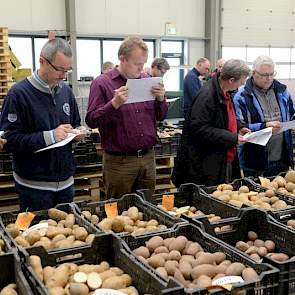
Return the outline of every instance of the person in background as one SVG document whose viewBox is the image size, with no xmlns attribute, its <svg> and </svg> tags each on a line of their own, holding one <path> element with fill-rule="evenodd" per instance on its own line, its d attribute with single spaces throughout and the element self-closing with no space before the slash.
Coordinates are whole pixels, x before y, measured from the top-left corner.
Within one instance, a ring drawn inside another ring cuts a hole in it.
<svg viewBox="0 0 295 295">
<path fill-rule="evenodd" d="M 114 64 L 112 62 L 108 61 L 106 62 L 104 62 L 102 66 L 102 72 L 101 72 L 102 74 L 106 73 L 114 68 Z"/>
<path fill-rule="evenodd" d="M 239 87 L 244 83 L 250 72 L 250 70 L 245 62 L 241 60 L 233 59 L 226 62 L 220 73 L 207 82 L 201 89 L 193 101 L 192 106 L 185 121 L 180 145 L 175 162 L 172 178 L 173 183 L 178 187 L 182 184 L 191 182 L 196 184 L 210 186 L 232 181 L 232 180 L 241 176 L 236 154 L 236 148 L 238 144 L 246 142 L 242 136 L 250 130 L 237 124 L 234 108 L 229 92 L 230 91 Z"/>
<path fill-rule="evenodd" d="M 289 169 L 289 167 L 293 167 L 293 148 L 291 130 L 280 132 L 281 126 L 281 122 L 286 122 L 291 120 L 294 114 L 294 105 L 290 94 L 286 86 L 274 78 L 276 74 L 275 68 L 275 64 L 271 58 L 267 56 L 259 56 L 254 60 L 252 77 L 248 79 L 244 87 L 239 90 L 234 97 L 234 102 L 238 121 L 246 126 L 253 132 L 272 126 L 272 136 L 266 146 L 263 146 L 250 143 L 246 143 L 241 149 L 239 153 L 241 167 L 245 176 L 273 176 Z"/>
<path fill-rule="evenodd" d="M 184 79 L 183 87 L 184 91 L 184 116 L 185 118 L 188 113 L 190 108 L 194 97 L 196 97 L 197 94 L 201 88 L 202 84 L 202 82 L 200 78 L 200 76 L 206 76 L 209 74 L 210 68 L 210 61 L 206 58 L 200 58 L 197 62 L 194 68 L 188 72 Z"/>
<path fill-rule="evenodd" d="M 151 67 L 150 76 L 153 77 L 163 77 L 165 74 L 170 68 L 169 64 L 165 58 L 155 58 L 152 63 Z"/>
<path fill-rule="evenodd" d="M 146 77 L 142 72 L 148 57 L 148 49 L 146 43 L 141 39 L 137 37 L 129 37 L 122 42 L 118 52 L 118 57 L 120 62 L 119 66 L 107 73 L 99 76 L 91 84 L 86 122 L 89 127 L 94 128 L 99 128 L 101 136 L 102 148 L 104 149 L 103 158 L 103 179 L 106 190 L 106 194 L 108 198 L 114 197 L 119 198 L 124 194 L 134 192 L 140 188 L 154 190 L 155 186 L 155 156 L 153 147 L 157 142 L 156 120 L 164 120 L 168 107 L 164 96 L 165 92 L 162 82 L 150 89 L 156 100 L 128 104 L 128 89 L 126 85 L 127 79 L 138 79 Z"/>
<path fill-rule="evenodd" d="M 217 62 L 216 69 L 212 72 L 211 73 L 209 77 L 211 78 L 215 76 L 217 73 L 221 72 L 221 70 L 226 61 L 226 60 L 221 58 L 221 60 L 220 58 Z"/>
<path fill-rule="evenodd" d="M 5 138 L 7 142 L 5 146 L 7 151 L 13 153 L 13 174 L 21 211 L 33 211 L 51 208 L 59 204 L 73 201 L 74 191 L 74 181 L 73 176 L 75 169 L 75 165 L 72 150 L 71 143 L 64 146 L 36 153 L 37 150 L 47 147 L 66 138 L 69 133 L 77 132 L 74 128 L 80 127 L 80 118 L 75 98 L 70 87 L 63 82 L 68 71 L 72 70 L 72 51 L 68 42 L 60 38 L 55 38 L 46 42 L 41 51 L 40 60 L 40 68 L 29 77 L 12 86 L 5 98 L 1 116 L 1 130 L 5 131 Z M 83 127 L 76 139 L 83 139 L 87 130 Z"/>
</svg>

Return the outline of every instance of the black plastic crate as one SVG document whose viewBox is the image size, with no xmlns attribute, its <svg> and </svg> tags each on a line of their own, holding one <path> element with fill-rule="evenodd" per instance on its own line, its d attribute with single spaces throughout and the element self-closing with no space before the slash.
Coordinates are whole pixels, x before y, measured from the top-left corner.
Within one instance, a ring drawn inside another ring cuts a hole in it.
<svg viewBox="0 0 295 295">
<path fill-rule="evenodd" d="M 223 225 L 231 226 L 231 230 L 227 232 L 220 232 L 216 233 L 215 230 L 216 225 L 208 223 L 205 219 L 200 222 L 196 221 L 203 230 L 234 247 L 237 241 L 247 241 L 248 239 L 247 235 L 249 231 L 253 231 L 257 233 L 259 239 L 266 240 L 273 240 L 276 245 L 276 252 L 285 253 L 291 257 L 295 255 L 295 234 L 284 225 L 277 223 L 272 217 L 262 210 L 249 208 L 241 211 L 239 216 L 230 220 L 224 220 L 219 222 L 218 226 Z M 263 261 L 274 266 L 280 270 L 279 278 L 280 288 L 278 294 L 282 294 L 282 295 L 295 293 L 295 260 L 290 259 L 286 261 L 282 262 L 275 261 L 268 257 L 264 257 Z M 240 253 L 244 253 L 237 249 L 236 249 Z"/>
<path fill-rule="evenodd" d="M 32 295 L 33 293 L 21 269 L 21 264 L 19 259 L 16 255 L 15 253 L 8 253 L 1 256 L 0 257 L 0 263 L 2 271 L 0 273 L 0 291 L 7 285 L 12 283 L 16 284 L 17 288 L 17 291 L 19 295 Z"/>
<path fill-rule="evenodd" d="M 193 206 L 200 210 L 205 214 L 213 214 L 218 215 L 222 218 L 227 218 L 237 216 L 239 213 L 240 209 L 236 207 L 229 204 L 223 202 L 203 192 L 198 185 L 191 183 L 187 183 L 189 184 L 184 184 L 179 187 L 178 191 L 173 193 L 174 196 L 174 206 L 176 207 Z M 162 204 L 163 195 L 171 195 L 172 193 L 163 193 L 151 195 L 150 191 L 146 189 L 142 190 L 138 190 L 137 193 L 145 199 L 155 205 Z M 181 217 L 189 221 L 193 219 L 199 219 L 208 218 L 205 216 L 189 217 L 183 214 L 182 213 Z"/>
<path fill-rule="evenodd" d="M 243 185 L 249 186 L 248 187 L 250 191 L 259 192 L 264 192 L 268 189 L 254 182 L 253 179 L 247 178 L 240 178 L 242 179 L 237 179 L 230 183 L 229 184 L 233 186 L 234 190 L 239 190 L 237 189 Z M 280 199 L 284 201 L 289 205 L 291 206 L 295 206 L 295 197 L 293 197 L 283 194 L 276 192 L 275 191 L 275 195 Z M 209 187 L 201 186 L 201 188 L 204 192 L 208 194 L 212 194 L 216 189 L 217 191 L 217 186 L 211 186 Z M 241 208 L 251 208 L 253 207 L 244 204 Z M 275 211 L 283 211 L 287 209 L 275 209 L 277 210 L 272 210 Z M 265 211 L 271 212 L 271 210 L 267 210 Z M 260 210 L 266 210 L 261 208 Z"/>
<path fill-rule="evenodd" d="M 155 156 L 161 156 L 162 154 L 162 145 L 160 144 L 155 144 L 157 145 L 153 145 L 155 146 L 153 147 L 155 152 Z"/>
<path fill-rule="evenodd" d="M 172 237 L 176 237 L 182 235 L 186 236 L 188 240 L 198 242 L 206 252 L 216 252 L 220 251 L 226 254 L 226 257 L 233 262 L 240 262 L 255 269 L 260 277 L 260 281 L 246 284 L 239 284 L 230 292 L 222 291 L 218 290 L 209 294 L 256 294 L 263 295 L 268 294 L 279 295 L 278 272 L 278 270 L 270 265 L 265 263 L 257 263 L 243 254 L 222 242 L 210 235 L 204 232 L 199 228 L 191 224 L 182 224 L 175 229 L 159 234 L 164 239 Z M 127 236 L 123 238 L 131 251 L 141 246 L 145 246 L 145 242 L 157 234 L 146 234 L 146 235 L 137 237 Z M 195 289 L 191 294 L 202 295 L 210 293 L 205 289 Z M 148 265 L 144 264 L 150 271 L 156 273 L 154 269 Z M 244 291 L 241 293 L 238 291 Z"/>
<path fill-rule="evenodd" d="M 81 211 L 87 210 L 94 214 L 98 215 L 100 222 L 104 218 L 106 218 L 105 205 L 106 204 L 114 202 L 117 202 L 118 212 L 119 215 L 124 211 L 128 210 L 129 207 L 136 206 L 139 211 L 143 213 L 143 220 L 147 220 L 154 219 L 158 221 L 159 223 L 167 226 L 167 228 L 173 228 L 176 224 L 181 223 L 187 223 L 183 218 L 176 219 L 167 213 L 143 200 L 139 195 L 135 194 L 127 194 L 118 199 L 110 199 L 105 201 L 91 202 L 90 203 L 84 202 L 76 203 L 77 209 L 77 213 L 81 215 Z M 130 235 L 126 232 L 118 233 L 119 236 Z"/>
<path fill-rule="evenodd" d="M 280 199 L 285 201 L 286 203 L 290 205 L 295 206 L 295 196 L 289 195 L 291 194 L 287 194 L 277 191 L 275 191 L 275 193 Z M 249 177 L 249 182 L 253 183 L 251 184 L 257 187 L 257 189 L 263 188 L 266 190 L 268 189 L 264 187 L 263 187 L 260 182 L 259 178 L 257 178 Z M 265 177 L 271 181 L 275 178 L 275 177 L 280 176 L 284 177 L 286 174 L 286 172 L 281 172 L 278 176 Z"/>
<path fill-rule="evenodd" d="M 0 224 L 3 229 L 3 234 L 6 240 L 11 248 L 15 248 L 19 251 L 19 255 L 23 258 L 24 253 L 24 249 L 16 243 L 8 232 L 5 227 L 10 223 L 15 223 L 17 217 L 20 212 L 16 211 L 14 212 L 6 212 L 0 213 Z M 100 234 L 103 232 L 97 228 L 92 224 L 81 218 L 81 216 L 74 210 L 72 205 L 68 203 L 60 204 L 55 207 L 55 208 L 68 213 L 73 213 L 75 216 L 75 223 L 82 227 L 86 229 L 89 234 Z M 34 225 L 45 219 L 49 219 L 48 214 L 48 210 L 43 210 L 34 212 L 35 216 L 31 224 Z"/>
<path fill-rule="evenodd" d="M 28 249 L 29 255 L 38 255 L 41 259 L 41 263 L 43 268 L 46 266 L 56 266 L 63 263 L 69 262 L 79 264 L 98 264 L 103 261 L 107 261 L 111 267 L 118 267 L 128 274 L 132 277 L 132 285 L 136 287 L 140 294 L 149 294 L 158 295 L 163 294 L 176 295 L 180 295 L 184 294 L 183 289 L 177 282 L 171 279 L 168 283 L 157 274 L 148 271 L 139 260 L 126 249 L 119 238 L 112 234 L 105 234 L 95 238 L 91 245 L 87 245 L 74 249 L 66 249 L 48 253 L 44 248 L 40 247 L 32 248 Z M 29 263 L 28 257 L 27 255 L 27 260 L 23 267 L 24 274 L 33 290 L 35 295 L 49 295 L 49 294 L 43 283 L 39 280 Z"/>
</svg>

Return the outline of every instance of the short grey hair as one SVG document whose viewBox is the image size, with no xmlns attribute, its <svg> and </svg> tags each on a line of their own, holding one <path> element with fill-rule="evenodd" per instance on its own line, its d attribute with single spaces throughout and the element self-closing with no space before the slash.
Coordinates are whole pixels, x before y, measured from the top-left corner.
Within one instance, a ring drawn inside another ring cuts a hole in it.
<svg viewBox="0 0 295 295">
<path fill-rule="evenodd" d="M 157 69 L 162 70 L 162 69 L 168 71 L 170 69 L 170 65 L 169 64 L 165 58 L 155 58 L 152 63 L 151 66 L 152 68 L 157 67 Z"/>
<path fill-rule="evenodd" d="M 265 56 L 261 55 L 262 56 L 259 56 L 254 60 L 252 69 L 254 70 L 252 71 L 258 70 L 261 66 L 262 65 L 269 65 L 274 68 L 275 67 L 275 63 L 274 62 L 269 56 Z"/>
<path fill-rule="evenodd" d="M 236 80 L 238 80 L 242 78 L 243 77 L 248 77 L 250 74 L 250 69 L 246 63 L 245 61 L 238 59 L 231 59 L 227 61 L 226 61 L 224 65 L 221 70 L 220 78 L 223 80 L 230 80 L 228 79 L 233 78 Z"/>
<path fill-rule="evenodd" d="M 42 56 L 51 62 L 54 61 L 57 52 L 61 52 L 62 53 L 66 56 L 68 57 L 72 57 L 72 50 L 68 42 L 65 40 L 61 38 L 55 38 L 46 42 L 41 51 L 41 56 Z"/>
<path fill-rule="evenodd" d="M 201 64 L 207 62 L 211 62 L 207 59 L 208 58 L 202 57 L 198 59 L 196 63 L 197 64 Z"/>
</svg>

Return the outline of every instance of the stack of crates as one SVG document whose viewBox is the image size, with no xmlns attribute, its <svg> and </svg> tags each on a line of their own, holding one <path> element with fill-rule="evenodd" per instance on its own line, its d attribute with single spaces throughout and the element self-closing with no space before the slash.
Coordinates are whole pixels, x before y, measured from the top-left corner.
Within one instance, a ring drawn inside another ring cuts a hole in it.
<svg viewBox="0 0 295 295">
<path fill-rule="evenodd" d="M 7 94 L 9 88 L 10 88 L 12 81 L 12 68 L 10 60 L 10 56 L 9 51 L 10 53 L 8 42 L 8 28 L 2 28 L 0 26 L 0 104 L 2 105 L 4 99 Z"/>
</svg>

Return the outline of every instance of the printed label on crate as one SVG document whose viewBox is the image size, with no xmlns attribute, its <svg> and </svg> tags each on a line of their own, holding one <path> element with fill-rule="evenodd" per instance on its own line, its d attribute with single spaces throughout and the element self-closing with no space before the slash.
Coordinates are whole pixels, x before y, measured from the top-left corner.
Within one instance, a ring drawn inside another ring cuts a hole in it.
<svg viewBox="0 0 295 295">
<path fill-rule="evenodd" d="M 28 229 L 31 223 L 35 216 L 36 215 L 31 212 L 22 212 L 24 213 L 19 213 L 18 215 L 15 223 L 19 230 L 24 230 Z"/>
<path fill-rule="evenodd" d="M 166 210 L 171 211 L 173 210 L 174 204 L 174 195 L 163 195 L 162 201 L 162 205 Z"/>
<path fill-rule="evenodd" d="M 22 234 L 23 237 L 25 237 L 30 233 L 36 230 L 38 230 L 41 236 L 45 236 L 46 232 L 48 229 L 48 223 L 47 223 L 43 222 L 45 223 L 40 223 L 32 226 L 25 230 Z"/>
<path fill-rule="evenodd" d="M 106 213 L 106 214 L 108 218 L 113 218 L 119 215 L 118 214 L 117 202 L 111 202 L 113 203 L 108 203 L 104 205 Z"/>
<path fill-rule="evenodd" d="M 217 286 L 219 286 L 225 289 L 230 291 L 232 289 L 232 285 L 243 283 L 244 283 L 244 280 L 239 276 L 224 276 L 226 277 L 219 278 L 215 280 L 212 281 L 212 285 L 211 287 L 213 288 Z M 210 290 L 210 287 L 209 288 Z"/>
<path fill-rule="evenodd" d="M 95 295 L 123 295 L 126 294 L 119 291 L 111 289 L 96 289 L 94 293 L 92 294 Z"/>
</svg>

